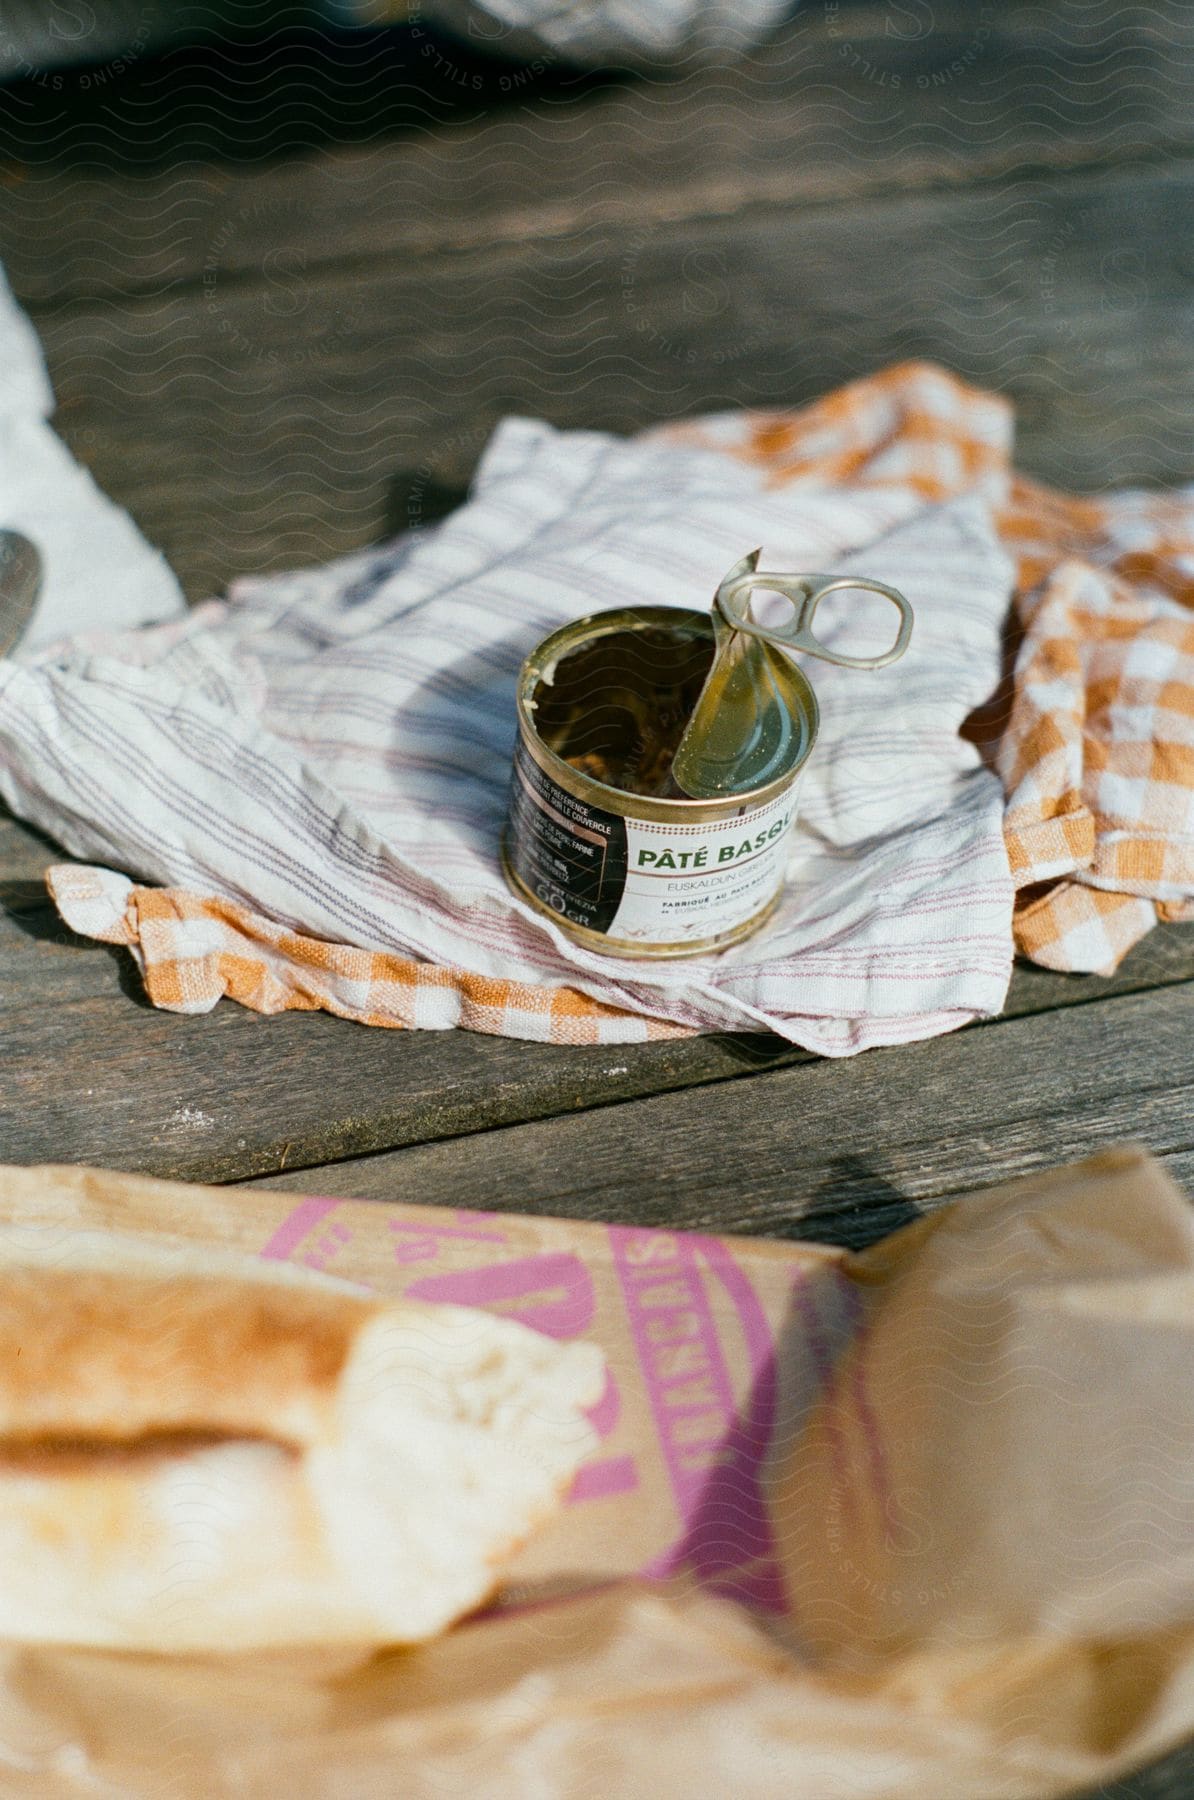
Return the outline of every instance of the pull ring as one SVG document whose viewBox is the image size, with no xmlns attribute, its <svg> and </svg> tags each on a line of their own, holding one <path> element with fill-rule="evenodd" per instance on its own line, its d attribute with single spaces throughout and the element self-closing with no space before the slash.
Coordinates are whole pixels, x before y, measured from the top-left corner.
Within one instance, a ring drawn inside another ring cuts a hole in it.
<svg viewBox="0 0 1194 1800">
<path fill-rule="evenodd" d="M 819 573 L 771 573 L 758 570 L 758 549 L 731 568 L 717 590 L 715 606 L 732 628 L 748 634 L 785 651 L 807 653 L 839 666 L 860 669 L 879 669 L 899 659 L 908 647 L 913 626 L 913 609 L 903 593 L 884 583 L 860 576 Z M 875 592 L 890 601 L 899 612 L 899 626 L 893 645 L 881 654 L 867 656 L 849 656 L 827 646 L 814 634 L 813 623 L 819 602 L 829 593 L 849 589 Z M 751 600 L 754 590 L 776 592 L 791 600 L 796 608 L 794 619 L 782 627 L 763 626 L 751 617 Z"/>
</svg>

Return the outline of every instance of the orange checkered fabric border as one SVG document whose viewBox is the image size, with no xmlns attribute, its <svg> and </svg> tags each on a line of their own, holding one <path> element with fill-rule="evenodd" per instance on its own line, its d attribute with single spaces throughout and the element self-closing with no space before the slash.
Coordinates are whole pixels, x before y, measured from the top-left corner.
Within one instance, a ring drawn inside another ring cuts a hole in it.
<svg viewBox="0 0 1194 1800">
<path fill-rule="evenodd" d="M 79 934 L 129 947 L 141 968 L 148 997 L 156 1007 L 184 1013 L 206 1012 L 224 995 L 266 1015 L 289 1010 L 323 1010 L 364 1024 L 394 1028 L 446 1029 L 454 1027 L 563 1044 L 597 1044 L 607 1041 L 602 1026 L 617 1021 L 617 1044 L 628 1042 L 628 1025 L 642 1041 L 690 1035 L 689 1028 L 622 1012 L 565 986 L 550 989 L 304 937 L 228 900 L 136 885 L 114 871 L 60 864 L 49 871 L 46 879 L 61 915 Z"/>
<path fill-rule="evenodd" d="M 929 366 L 908 363 L 852 385 L 800 413 L 754 414 L 686 425 L 673 434 L 765 465 L 776 483 L 807 475 L 813 461 L 828 481 L 909 481 L 926 499 L 942 501 L 977 488 L 991 496 L 1001 538 L 1017 562 L 1014 624 L 1020 640 L 1006 693 L 991 711 L 1000 729 L 982 747 L 1005 783 L 1005 838 L 1016 887 L 1015 938 L 1020 953 L 1054 970 L 1108 973 L 1158 921 L 1194 919 L 1194 492 L 1073 498 L 1013 474 L 1010 468 L 1011 415 L 1005 403 Z"/>
</svg>

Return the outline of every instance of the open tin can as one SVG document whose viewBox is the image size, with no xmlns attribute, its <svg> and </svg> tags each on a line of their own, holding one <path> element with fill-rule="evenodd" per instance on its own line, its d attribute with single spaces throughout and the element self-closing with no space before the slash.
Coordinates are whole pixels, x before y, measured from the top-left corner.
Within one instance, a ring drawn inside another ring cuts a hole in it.
<svg viewBox="0 0 1194 1800">
<path fill-rule="evenodd" d="M 787 867 L 798 780 L 816 741 L 819 715 L 816 697 L 806 675 L 783 652 L 806 651 L 852 667 L 878 667 L 902 654 L 911 630 L 911 608 L 897 591 L 861 578 L 760 573 L 756 553 L 733 568 L 720 586 L 712 613 L 664 606 L 608 610 L 567 624 L 540 642 L 523 663 L 517 686 L 518 739 L 502 864 L 514 892 L 551 917 L 575 940 L 600 953 L 643 958 L 670 958 L 718 951 L 756 931 L 777 904 Z M 730 632 L 765 644 L 765 678 L 759 684 L 753 734 L 763 745 L 764 780 L 698 799 L 682 791 L 671 776 L 671 762 L 699 703 L 711 695 Z M 875 589 L 900 607 L 900 635 L 892 649 L 877 657 L 844 657 L 812 636 L 812 616 L 822 595 L 834 586 Z M 794 619 L 782 629 L 761 625 L 750 613 L 753 589 L 782 593 L 793 601 Z"/>
</svg>

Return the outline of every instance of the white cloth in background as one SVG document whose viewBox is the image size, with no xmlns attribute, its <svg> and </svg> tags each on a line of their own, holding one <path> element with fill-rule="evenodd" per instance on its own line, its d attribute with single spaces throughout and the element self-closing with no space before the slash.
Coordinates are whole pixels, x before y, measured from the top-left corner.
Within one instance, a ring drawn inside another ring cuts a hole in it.
<svg viewBox="0 0 1194 1800">
<path fill-rule="evenodd" d="M 35 542 L 43 557 L 44 583 L 34 615 L 19 648 L 22 656 L 66 635 L 97 628 L 120 630 L 185 613 L 185 602 L 176 578 L 163 556 L 147 544 L 128 515 L 103 494 L 46 422 L 55 404 L 36 334 L 0 272 L 0 527 L 20 529 Z"/>
<path fill-rule="evenodd" d="M 561 4 L 559 0 L 424 0 L 418 11 L 418 22 L 452 31 L 474 54 L 585 67 L 608 65 L 638 67 L 681 66 L 699 57 L 742 55 L 762 40 L 781 19 L 794 10 L 793 0 L 586 0 L 585 4 Z M 408 0 L 347 0 L 355 16 L 363 20 L 409 20 L 412 16 Z"/>
</svg>

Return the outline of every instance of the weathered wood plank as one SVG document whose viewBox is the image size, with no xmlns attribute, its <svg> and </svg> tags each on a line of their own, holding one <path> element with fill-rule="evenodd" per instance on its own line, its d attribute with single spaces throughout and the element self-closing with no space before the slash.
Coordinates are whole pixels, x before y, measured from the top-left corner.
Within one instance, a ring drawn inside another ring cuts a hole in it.
<svg viewBox="0 0 1194 1800">
<path fill-rule="evenodd" d="M 10 166 L 0 197 L 0 254 L 26 300 L 56 304 L 71 294 L 139 291 L 261 273 L 266 256 L 275 276 L 353 259 L 373 272 L 381 260 L 567 235 L 599 224 L 640 228 L 731 213 L 763 200 L 790 205 L 989 179 L 1032 166 L 1068 167 L 1194 147 L 1194 18 L 1171 0 L 1108 33 L 1063 8 L 1043 31 L 1039 7 L 935 3 L 932 32 L 904 31 L 885 6 L 803 6 L 771 41 L 742 63 L 694 68 L 674 80 L 579 81 L 558 70 L 468 60 L 460 45 L 434 50 L 423 35 L 393 31 L 361 44 L 287 36 L 232 55 L 138 59 L 102 84 L 65 75 L 58 87 L 26 86 L 0 105 L 0 154 Z"/>
<path fill-rule="evenodd" d="M 502 1208 L 692 1229 L 861 1242 L 883 1234 L 943 1198 L 1083 1156 L 1112 1142 L 1134 1139 L 1164 1158 L 1194 1153 L 1194 982 L 1156 992 L 1105 1000 L 1096 1007 L 1069 1008 L 849 1061 L 810 1062 L 737 1081 L 380 1156 L 319 1171 L 314 1191 L 468 1208 Z M 313 1171 L 258 1182 L 312 1191 Z"/>
<path fill-rule="evenodd" d="M 369 272 L 330 270 L 317 282 L 239 282 L 155 299 L 67 305 L 39 319 L 61 401 L 59 425 L 71 446 L 166 550 L 192 595 L 221 587 L 231 574 L 326 558 L 424 517 L 433 483 L 463 482 L 493 424 L 510 411 L 543 414 L 558 424 L 626 430 L 715 407 L 798 402 L 894 359 L 929 355 L 1009 394 L 1020 408 L 1020 461 L 1063 486 L 1174 477 L 1194 471 L 1194 294 L 1184 245 L 1194 190 L 1194 161 L 1163 168 L 1076 175 L 828 209 L 761 206 L 734 218 L 635 232 L 583 227 L 550 242 L 433 254 Z"/>
<path fill-rule="evenodd" d="M 92 1162 L 196 1179 L 229 1180 L 284 1168 L 307 1167 L 410 1144 L 595 1107 L 697 1083 L 718 1082 L 804 1059 L 804 1053 L 759 1036 L 705 1036 L 663 1044 L 584 1049 L 530 1044 L 467 1033 L 390 1033 L 307 1013 L 264 1019 L 228 1002 L 199 1019 L 163 1013 L 147 1006 L 128 952 L 79 940 L 62 927 L 45 896 L 39 872 L 57 856 L 52 847 L 11 820 L 0 822 L 0 1160 Z M 1073 1006 L 1177 983 L 1194 976 L 1194 927 L 1169 927 L 1142 942 L 1113 978 L 1057 976 L 1030 968 L 1017 970 L 1008 1003 L 1013 1014 Z"/>
<path fill-rule="evenodd" d="M 12 905 L 19 898 L 13 891 L 14 884 L 22 884 L 24 906 L 39 906 L 46 901 L 43 878 L 44 870 L 56 861 L 65 860 L 63 853 L 47 838 L 35 829 L 12 817 L 0 802 L 0 882 L 4 883 L 5 907 Z"/>
</svg>

